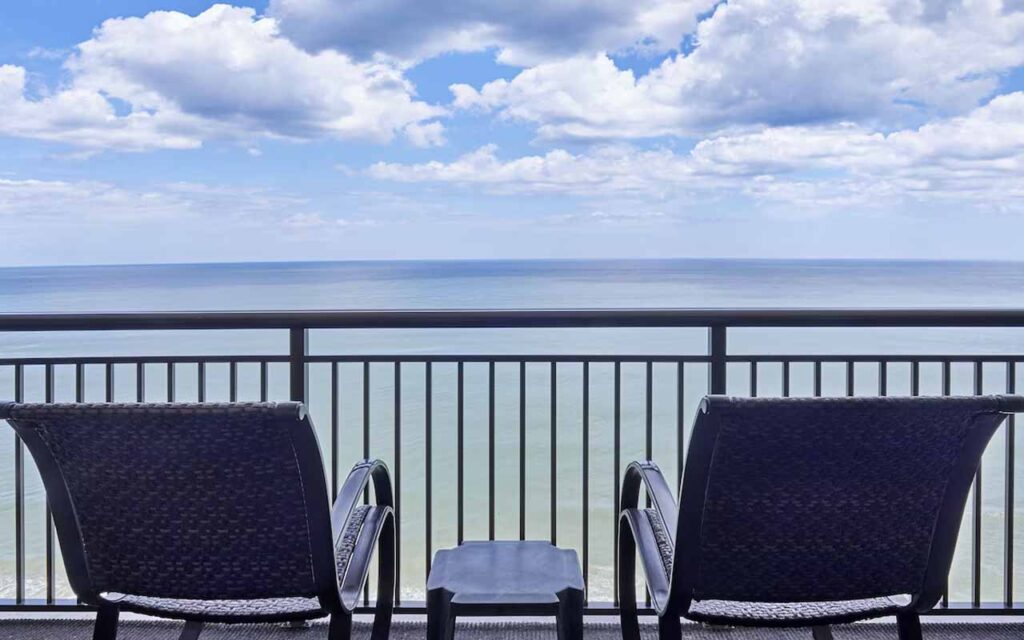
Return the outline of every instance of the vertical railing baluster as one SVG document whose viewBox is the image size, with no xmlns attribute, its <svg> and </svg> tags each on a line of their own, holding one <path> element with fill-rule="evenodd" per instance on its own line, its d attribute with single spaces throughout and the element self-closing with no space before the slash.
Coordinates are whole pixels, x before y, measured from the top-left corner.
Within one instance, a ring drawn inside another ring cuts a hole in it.
<svg viewBox="0 0 1024 640">
<path fill-rule="evenodd" d="M 175 401 L 176 391 L 175 368 L 175 362 L 167 362 L 166 381 L 166 388 L 167 402 L 172 403 Z"/>
<path fill-rule="evenodd" d="M 429 576 L 432 559 L 432 515 L 433 511 L 432 488 L 432 429 L 433 425 L 432 396 L 432 362 L 427 361 L 425 365 L 425 381 L 424 402 L 425 406 L 424 419 L 424 433 L 425 445 L 424 449 L 425 465 L 425 534 L 426 572 Z"/>
<path fill-rule="evenodd" d="M 553 545 L 557 545 L 557 412 L 557 362 L 550 362 L 550 449 L 549 453 L 550 465 L 550 538 Z"/>
<path fill-rule="evenodd" d="M 113 363 L 109 362 L 105 366 L 105 402 L 110 403 L 114 402 L 115 388 L 114 386 L 115 382 L 115 371 Z"/>
<path fill-rule="evenodd" d="M 259 393 L 261 402 L 267 402 L 269 395 L 269 385 L 268 362 L 264 361 L 260 361 L 260 389 Z"/>
<path fill-rule="evenodd" d="M 200 404 L 206 402 L 206 381 L 207 377 L 206 362 L 200 360 L 197 364 L 197 400 Z"/>
<path fill-rule="evenodd" d="M 289 400 L 296 402 L 301 402 L 308 405 L 308 363 L 307 359 L 309 352 L 309 330 L 301 327 L 291 327 L 289 331 Z"/>
<path fill-rule="evenodd" d="M 888 378 L 887 374 L 888 372 L 887 363 L 884 361 L 880 361 L 878 365 L 878 396 L 887 396 L 888 390 Z"/>
<path fill-rule="evenodd" d="M 238 396 L 238 363 L 232 360 L 229 364 L 229 402 L 237 402 Z"/>
<path fill-rule="evenodd" d="M 782 393 L 783 397 L 790 397 L 791 390 L 790 387 L 790 361 L 783 361 L 782 366 Z"/>
<path fill-rule="evenodd" d="M 136 402 L 141 403 L 145 402 L 145 390 L 146 370 L 145 363 L 139 361 L 136 365 Z"/>
<path fill-rule="evenodd" d="M 339 365 L 338 361 L 331 361 L 331 368 L 330 381 L 331 421 L 330 425 L 331 431 L 331 475 L 332 499 L 337 496 L 339 481 L 339 451 L 340 429 L 340 394 L 338 386 L 339 370 Z"/>
<path fill-rule="evenodd" d="M 583 364 L 582 397 L 582 500 L 583 505 L 582 524 L 582 536 L 583 568 L 584 584 L 587 584 L 589 576 L 589 481 L 590 459 L 589 455 L 590 441 L 589 378 L 590 371 L 589 362 L 585 360 Z M 585 604 L 589 601 L 589 597 L 585 594 Z"/>
<path fill-rule="evenodd" d="M 723 325 L 715 325 L 708 328 L 709 339 L 708 343 L 709 367 L 709 394 L 725 394 L 727 390 L 727 328 Z"/>
<path fill-rule="evenodd" d="M 45 510 L 45 573 L 46 603 L 52 605 L 55 601 L 55 551 L 52 512 L 47 498 Z M 55 399 L 55 389 L 54 368 L 52 364 L 46 364 L 45 369 L 45 396 L 44 401 L 48 404 L 53 403 Z"/>
<path fill-rule="evenodd" d="M 650 461 L 653 457 L 653 361 L 647 361 L 645 371 L 645 459 Z"/>
<path fill-rule="evenodd" d="M 457 472 L 457 541 L 460 545 L 464 540 L 464 364 L 461 360 L 457 365 Z"/>
<path fill-rule="evenodd" d="M 1005 428 L 1005 441 L 1004 445 L 1005 453 L 1005 465 L 1004 540 L 1004 605 L 1008 608 L 1013 606 L 1014 586 L 1013 572 L 1014 568 L 1015 470 L 1015 417 L 1012 413 L 1008 417 Z M 1011 394 L 1016 394 L 1016 363 L 1009 360 L 1006 364 L 1006 393 Z"/>
<path fill-rule="evenodd" d="M 364 361 L 363 368 L 363 459 L 370 459 L 370 435 L 371 413 L 371 401 L 370 386 L 371 382 L 370 369 L 370 361 Z M 369 606 L 369 580 L 364 584 L 363 595 L 364 605 Z M 363 499 L 365 504 L 369 502 L 369 482 L 364 489 Z"/>
<path fill-rule="evenodd" d="M 813 395 L 819 398 L 822 394 L 822 361 L 815 361 L 813 365 Z"/>
<path fill-rule="evenodd" d="M 526 362 L 521 360 L 519 368 L 519 536 L 520 540 L 525 540 L 526 534 L 526 427 L 527 422 L 526 409 Z"/>
<path fill-rule="evenodd" d="M 912 361 L 911 366 L 911 396 L 916 397 L 920 395 L 920 361 Z"/>
<path fill-rule="evenodd" d="M 496 526 L 495 519 L 496 507 L 495 503 L 496 491 L 496 454 L 495 439 L 496 435 L 495 422 L 495 361 L 490 361 L 488 368 L 488 503 L 489 507 L 488 518 L 488 533 L 490 541 L 496 538 Z"/>
<path fill-rule="evenodd" d="M 951 395 L 951 364 L 949 360 L 942 361 L 941 372 L 941 392 L 943 396 L 947 396 Z M 948 575 L 941 601 L 943 607 L 949 607 L 949 594 Z"/>
<path fill-rule="evenodd" d="M 982 540 L 982 465 L 979 464 L 974 480 L 972 542 L 972 605 L 979 608 L 981 600 Z M 974 394 L 980 396 L 983 392 L 983 363 L 979 361 L 974 361 Z"/>
<path fill-rule="evenodd" d="M 85 401 L 86 381 L 84 364 L 80 363 L 75 363 L 75 403 L 82 403 Z M 81 605 L 81 599 L 76 597 L 76 603 Z"/>
<path fill-rule="evenodd" d="M 757 397 L 758 377 L 758 363 L 755 361 L 751 361 L 750 366 L 750 376 L 749 381 L 750 397 Z"/>
<path fill-rule="evenodd" d="M 680 488 L 685 462 L 685 422 L 686 418 L 684 414 L 685 398 L 685 377 L 684 379 L 685 367 L 684 362 L 681 361 L 677 363 L 677 431 L 676 435 L 677 457 L 677 476 L 676 489 Z"/>
<path fill-rule="evenodd" d="M 846 395 L 849 397 L 853 397 L 855 392 L 855 366 L 853 361 L 846 361 Z"/>
<path fill-rule="evenodd" d="M 362 416 L 363 420 L 362 431 L 362 455 L 363 459 L 370 459 L 370 453 L 371 398 L 370 389 L 371 379 L 370 362 L 364 360 L 362 370 L 362 405 L 363 412 Z M 364 489 L 364 502 L 369 503 L 369 482 Z"/>
<path fill-rule="evenodd" d="M 80 363 L 75 363 L 75 403 L 83 403 L 85 400 L 85 366 Z"/>
<path fill-rule="evenodd" d="M 614 561 L 613 572 L 613 597 L 614 605 L 618 606 L 619 602 L 618 579 L 618 523 L 620 503 L 621 461 L 620 456 L 621 434 L 621 361 L 614 361 L 614 389 L 613 396 L 614 400 L 613 417 L 613 456 L 614 478 L 612 518 L 613 534 Z"/>
<path fill-rule="evenodd" d="M 16 604 L 22 604 L 25 599 L 26 576 L 25 571 L 25 507 L 24 446 L 20 437 L 15 434 L 14 468 L 15 476 L 15 567 L 16 571 L 15 600 Z M 14 402 L 24 402 L 24 373 L 23 366 L 19 364 L 14 367 Z"/>
<path fill-rule="evenodd" d="M 647 361 L 645 369 L 645 459 L 650 461 L 653 457 L 653 362 Z M 650 591 L 645 586 L 645 606 L 650 607 L 651 603 Z M 645 495 L 645 506 L 650 509 L 651 504 L 649 495 Z"/>
<path fill-rule="evenodd" d="M 394 499 L 395 521 L 395 553 L 396 557 L 395 570 L 395 605 L 401 605 L 401 580 L 400 576 L 401 560 L 401 502 L 402 456 L 401 433 L 402 429 L 401 410 L 401 363 L 397 360 L 394 364 L 394 409 Z"/>
</svg>

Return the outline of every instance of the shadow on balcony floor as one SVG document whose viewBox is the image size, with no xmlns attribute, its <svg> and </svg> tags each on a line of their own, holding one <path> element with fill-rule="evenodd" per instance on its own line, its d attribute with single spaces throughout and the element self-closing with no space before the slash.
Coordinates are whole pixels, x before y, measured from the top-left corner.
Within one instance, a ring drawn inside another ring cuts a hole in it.
<svg viewBox="0 0 1024 640">
<path fill-rule="evenodd" d="M 86 640 L 91 637 L 91 621 L 85 620 L 0 620 L 0 640 Z M 507 623 L 495 622 L 478 622 L 458 623 L 456 640 L 553 640 L 556 636 L 553 624 L 511 621 Z M 253 626 L 247 625 L 211 625 L 205 628 L 201 640 L 308 640 L 326 638 L 326 626 L 319 623 L 305 629 L 293 629 L 270 625 Z M 927 640 L 952 640 L 962 638 L 993 639 L 1020 638 L 1023 626 L 1013 623 L 926 623 L 923 634 Z M 694 624 L 683 624 L 683 639 L 705 638 L 717 640 L 811 640 L 810 630 L 793 630 L 705 628 Z M 121 623 L 118 640 L 175 640 L 180 632 L 182 625 L 160 621 L 125 620 Z M 895 640 L 897 634 L 894 625 L 864 623 L 833 628 L 836 640 Z M 621 638 L 617 624 L 609 622 L 587 623 L 585 634 L 586 640 L 617 640 Z M 393 626 L 391 637 L 395 640 L 422 640 L 425 636 L 425 623 L 400 621 Z M 356 624 L 353 640 L 368 640 L 369 624 Z M 657 637 L 656 628 L 648 623 L 642 627 L 644 640 L 652 640 Z"/>
</svg>

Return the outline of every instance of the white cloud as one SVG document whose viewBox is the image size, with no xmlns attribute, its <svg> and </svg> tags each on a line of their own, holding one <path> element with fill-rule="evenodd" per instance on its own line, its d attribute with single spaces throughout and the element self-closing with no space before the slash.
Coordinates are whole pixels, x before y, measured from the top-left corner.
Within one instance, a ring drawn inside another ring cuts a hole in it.
<svg viewBox="0 0 1024 640">
<path fill-rule="evenodd" d="M 484 146 L 449 163 L 433 162 L 418 164 L 377 163 L 369 168 L 369 175 L 378 179 L 406 182 L 439 182 L 473 186 L 497 193 L 564 193 L 602 197 L 608 194 L 644 194 L 655 199 L 679 189 L 708 193 L 742 194 L 768 202 L 784 202 L 800 206 L 842 207 L 903 198 L 956 200 L 996 208 L 1024 208 L 1024 91 L 1001 96 L 965 115 L 943 119 L 922 126 L 883 134 L 852 123 L 811 127 L 766 127 L 756 132 L 719 135 L 699 142 L 688 154 L 678 154 L 666 149 L 642 150 L 628 146 L 604 146 L 576 154 L 557 149 L 540 155 L 501 160 L 494 145 Z"/>
<path fill-rule="evenodd" d="M 440 122 L 433 121 L 424 124 L 418 123 L 412 123 L 406 126 L 403 131 L 412 145 L 422 148 L 441 146 L 445 144 L 444 127 Z"/>
<path fill-rule="evenodd" d="M 695 36 L 697 47 L 689 54 L 674 55 L 639 78 L 602 53 L 546 62 L 524 71 L 511 80 L 495 80 L 478 89 L 460 83 L 452 86 L 456 107 L 490 110 L 508 118 L 536 124 L 541 137 L 595 139 L 700 134 L 729 126 L 810 124 L 823 122 L 906 123 L 927 113 L 954 114 L 971 109 L 996 89 L 999 73 L 1024 64 L 1024 10 L 996 0 L 931 1 L 907 0 L 853 0 L 835 3 L 816 0 L 736 0 L 718 6 L 713 15 L 699 23 Z"/>
<path fill-rule="evenodd" d="M 521 65 L 587 52 L 637 49 L 660 53 L 677 47 L 685 34 L 693 30 L 698 16 L 713 7 L 717 0 L 576 0 L 524 0 L 517 2 L 482 2 L 478 0 L 271 0 L 268 13 L 279 19 L 284 33 L 302 46 L 312 50 L 336 49 L 364 59 L 382 55 L 411 62 L 447 52 L 499 49 L 499 61 Z"/>
<path fill-rule="evenodd" d="M 49 95 L 29 96 L 23 67 L 0 66 L 0 134 L 61 141 L 89 148 L 147 149 L 152 148 L 195 148 L 210 139 L 228 139 L 250 144 L 262 138 L 305 140 L 317 138 L 358 139 L 383 142 L 402 132 L 418 145 L 443 140 L 441 124 L 429 121 L 444 112 L 415 98 L 415 89 L 396 66 L 380 62 L 357 62 L 333 50 L 310 55 L 279 35 L 276 20 L 257 17 L 253 9 L 216 5 L 195 17 L 176 12 L 153 12 L 141 18 L 107 19 L 65 62 L 70 81 Z"/>
<path fill-rule="evenodd" d="M 278 219 L 288 211 L 301 210 L 310 206 L 305 199 L 264 189 L 212 186 L 199 183 L 170 183 L 146 186 L 131 187 L 100 181 L 81 180 L 73 181 L 26 179 L 0 179 L 0 221 L 35 222 L 40 224 L 56 221 L 67 224 L 88 223 L 107 223 L 130 224 L 159 220 L 179 222 L 187 226 L 197 219 L 232 220 L 236 222 L 261 224 Z M 314 215 L 297 212 L 293 215 Z"/>
<path fill-rule="evenodd" d="M 52 60 L 61 60 L 66 57 L 69 51 L 62 49 L 56 49 L 36 46 L 28 50 L 25 55 L 29 58 L 35 59 Z"/>
<path fill-rule="evenodd" d="M 442 182 L 481 186 L 490 191 L 505 193 L 528 192 L 532 193 L 555 192 L 585 195 L 600 191 L 626 192 L 630 191 L 649 192 L 672 187 L 692 171 L 687 162 L 668 151 L 640 151 L 631 148 L 602 147 L 577 155 L 558 148 L 541 156 L 528 156 L 506 161 L 498 159 L 496 145 L 486 145 L 449 163 L 434 161 L 413 165 L 380 162 L 370 166 L 369 173 L 374 178 L 404 182 Z"/>
</svg>

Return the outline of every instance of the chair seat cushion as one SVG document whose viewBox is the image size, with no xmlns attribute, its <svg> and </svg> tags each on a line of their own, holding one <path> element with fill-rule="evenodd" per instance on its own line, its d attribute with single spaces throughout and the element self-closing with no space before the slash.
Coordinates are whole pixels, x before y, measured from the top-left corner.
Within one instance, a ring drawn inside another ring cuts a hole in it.
<svg viewBox="0 0 1024 640">
<path fill-rule="evenodd" d="M 802 626 L 813 623 L 835 624 L 894 614 L 910 604 L 910 597 L 905 595 L 839 601 L 775 603 L 714 600 L 693 601 L 686 617 L 696 621 L 737 625 L 768 626 Z"/>
<path fill-rule="evenodd" d="M 241 622 L 302 620 L 321 617 L 326 615 L 316 598 L 296 597 L 235 600 L 203 600 L 164 598 L 113 593 L 102 594 L 104 600 L 117 605 L 121 610 L 167 618 L 216 622 Z"/>
</svg>

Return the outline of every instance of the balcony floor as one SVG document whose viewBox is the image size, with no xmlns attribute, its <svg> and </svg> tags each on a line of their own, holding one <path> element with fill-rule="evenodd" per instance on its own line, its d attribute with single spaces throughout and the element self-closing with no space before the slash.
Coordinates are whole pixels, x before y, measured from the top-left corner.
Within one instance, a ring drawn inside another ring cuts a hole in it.
<svg viewBox="0 0 1024 640">
<path fill-rule="evenodd" d="M 14 620 L 0 620 L 0 640 L 88 640 L 91 636 L 91 621 L 83 619 L 68 620 L 50 619 Z M 535 622 L 470 622 L 458 626 L 456 633 L 457 640 L 555 640 L 554 624 Z M 249 626 L 210 625 L 204 629 L 200 640 L 319 640 L 327 637 L 326 625 L 317 623 L 306 629 L 291 629 L 273 625 Z M 988 639 L 1021 638 L 1021 623 L 954 623 L 925 621 L 924 636 L 929 640 L 950 640 L 966 638 Z M 811 640 L 810 630 L 705 628 L 694 624 L 683 624 L 683 639 L 746 640 Z M 122 621 L 118 636 L 119 640 L 175 640 L 182 629 L 180 623 L 134 619 Z M 895 640 L 897 636 L 895 626 L 887 624 L 862 623 L 833 628 L 836 640 Z M 586 640 L 621 640 L 617 623 L 600 621 L 588 621 L 585 632 Z M 392 640 L 422 640 L 425 636 L 424 622 L 397 621 L 392 628 Z M 369 624 L 356 623 L 353 640 L 368 640 Z M 657 639 L 656 628 L 649 623 L 642 626 L 644 640 Z"/>
</svg>

